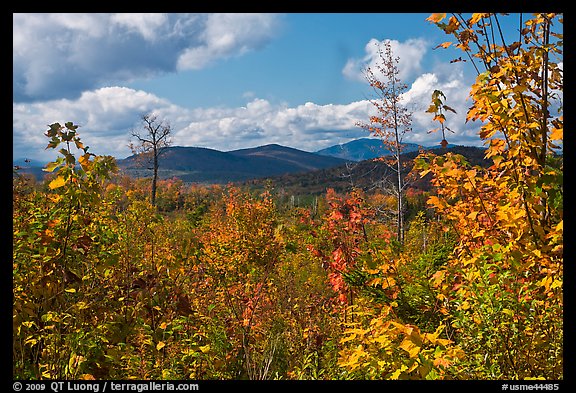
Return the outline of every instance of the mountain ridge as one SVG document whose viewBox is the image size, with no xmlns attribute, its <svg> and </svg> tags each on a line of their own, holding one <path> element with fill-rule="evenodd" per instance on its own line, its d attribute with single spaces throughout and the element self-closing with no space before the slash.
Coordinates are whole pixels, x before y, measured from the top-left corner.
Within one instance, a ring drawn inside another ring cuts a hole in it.
<svg viewBox="0 0 576 393">
<path fill-rule="evenodd" d="M 326 155 L 353 161 L 361 161 L 375 158 L 383 156 L 392 155 L 391 151 L 385 148 L 381 139 L 375 138 L 360 138 L 349 142 L 335 145 L 316 151 L 317 154 Z M 425 149 L 433 149 L 440 148 L 440 145 L 434 146 L 428 146 L 410 142 L 401 143 L 402 147 L 401 154 L 417 151 L 422 148 Z M 456 146 L 455 145 L 449 144 L 447 148 Z"/>
<path fill-rule="evenodd" d="M 160 158 L 159 175 L 161 179 L 176 177 L 186 182 L 208 183 L 212 184 L 234 182 L 239 182 L 285 175 L 298 174 L 341 166 L 353 162 L 360 162 L 359 157 L 374 154 L 373 158 L 386 154 L 376 155 L 377 151 L 371 150 L 371 146 L 383 145 L 379 139 L 362 138 L 340 145 L 336 145 L 314 152 L 305 151 L 273 143 L 251 148 L 247 148 L 225 151 L 202 147 L 171 146 Z M 116 159 L 120 170 L 132 177 L 151 177 L 152 171 L 148 169 L 151 165 L 137 159 L 138 155 L 132 155 L 122 159 Z M 22 173 L 32 174 L 38 179 L 42 179 L 47 173 L 42 171 L 43 165 L 37 160 L 18 159 L 13 161 L 13 165 Z M 420 146 L 410 142 L 405 149 L 405 153 L 417 151 Z M 340 157 L 329 154 L 342 150 L 342 145 L 349 154 Z"/>
<path fill-rule="evenodd" d="M 346 160 L 333 157 L 325 156 L 275 144 L 271 144 L 253 148 L 234 150 L 225 152 L 214 149 L 176 146 L 167 148 L 160 158 L 159 173 L 159 178 L 166 178 L 176 176 L 187 182 L 225 183 L 279 175 L 327 168 L 344 164 Z M 138 162 L 137 156 L 133 155 L 118 161 L 119 167 L 128 174 L 136 177 L 150 176 L 150 172 Z"/>
</svg>

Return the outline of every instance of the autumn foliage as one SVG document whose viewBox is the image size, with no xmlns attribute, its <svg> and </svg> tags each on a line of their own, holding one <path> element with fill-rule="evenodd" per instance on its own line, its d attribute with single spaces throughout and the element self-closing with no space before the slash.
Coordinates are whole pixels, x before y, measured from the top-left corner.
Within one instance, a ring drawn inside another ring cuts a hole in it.
<svg viewBox="0 0 576 393">
<path fill-rule="evenodd" d="M 19 379 L 563 379 L 563 159 L 562 70 L 555 57 L 561 54 L 562 36 L 553 30 L 562 19 L 553 14 L 538 14 L 523 22 L 518 41 L 504 42 L 499 33 L 498 16 L 490 14 L 457 15 L 433 14 L 429 20 L 455 39 L 439 47 L 458 46 L 479 71 L 470 93 L 471 105 L 466 118 L 478 124 L 478 135 L 485 143 L 489 167 L 471 166 L 462 155 L 422 154 L 417 158 L 414 173 L 432 178 L 432 193 L 405 190 L 406 224 L 402 241 L 397 238 L 397 229 L 380 209 L 397 203 L 390 195 L 356 189 L 340 194 L 331 189 L 308 205 L 285 204 L 272 187 L 262 193 L 237 186 L 203 186 L 172 179 L 158 180 L 154 207 L 150 201 L 151 180 L 131 179 L 118 172 L 113 157 L 95 155 L 81 142 L 77 125 L 53 123 L 46 132 L 49 149 L 59 149 L 59 158 L 46 166 L 47 180 L 37 183 L 15 173 L 13 185 L 13 376 Z M 429 111 L 444 132 L 448 126 L 443 116 L 449 97 L 436 90 Z"/>
</svg>

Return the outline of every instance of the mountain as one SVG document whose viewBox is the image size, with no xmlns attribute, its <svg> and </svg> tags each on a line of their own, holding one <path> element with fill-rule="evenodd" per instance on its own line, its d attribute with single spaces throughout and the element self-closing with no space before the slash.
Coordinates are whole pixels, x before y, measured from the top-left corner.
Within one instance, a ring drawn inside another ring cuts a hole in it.
<svg viewBox="0 0 576 393">
<path fill-rule="evenodd" d="M 20 174 L 33 175 L 35 179 L 41 181 L 47 173 L 43 171 L 45 164 L 40 161 L 35 160 L 26 158 L 13 159 L 13 168 Z"/>
<path fill-rule="evenodd" d="M 323 155 L 335 157 L 351 161 L 359 161 L 371 159 L 392 154 L 389 150 L 384 147 L 381 140 L 376 138 L 362 138 L 343 144 L 335 145 L 318 151 L 315 153 Z M 414 143 L 402 143 L 403 149 L 402 154 L 418 151 L 421 146 Z M 441 147 L 439 146 L 432 146 L 424 148 L 433 149 Z M 448 145 L 447 148 L 452 147 L 455 145 Z"/>
<path fill-rule="evenodd" d="M 170 147 L 160 156 L 159 171 L 159 178 L 179 177 L 186 182 L 225 183 L 292 173 L 296 173 L 327 168 L 344 164 L 346 160 L 333 157 L 324 156 L 274 144 L 252 148 L 224 152 L 212 149 L 195 147 Z M 134 155 L 118 161 L 119 167 L 131 176 L 138 177 L 151 176 L 151 171 L 147 169 L 148 164 L 141 162 L 140 157 Z"/>
<path fill-rule="evenodd" d="M 393 182 L 395 174 L 383 161 L 371 159 L 357 162 L 349 162 L 339 166 L 301 173 L 292 173 L 265 179 L 248 180 L 245 184 L 258 189 L 270 184 L 277 190 L 282 190 L 285 195 L 318 195 L 326 192 L 326 188 L 332 188 L 339 192 L 347 192 L 353 188 L 359 188 L 369 192 L 379 188 L 387 177 Z M 431 150 L 440 155 L 450 152 L 463 155 L 471 165 L 486 167 L 492 164 L 492 160 L 484 159 L 485 147 L 459 146 L 455 145 L 443 149 L 429 148 L 424 150 Z M 418 155 L 418 150 L 402 154 L 402 159 L 407 165 L 404 172 L 405 175 L 411 170 L 414 160 Z M 411 188 L 428 191 L 430 187 L 429 176 L 423 179 L 419 179 L 412 183 Z"/>
<path fill-rule="evenodd" d="M 346 160 L 340 158 L 321 155 L 283 146 L 276 144 L 271 144 L 254 148 L 237 150 L 228 152 L 236 156 L 248 158 L 258 164 L 280 173 L 301 172 L 341 165 Z"/>
</svg>

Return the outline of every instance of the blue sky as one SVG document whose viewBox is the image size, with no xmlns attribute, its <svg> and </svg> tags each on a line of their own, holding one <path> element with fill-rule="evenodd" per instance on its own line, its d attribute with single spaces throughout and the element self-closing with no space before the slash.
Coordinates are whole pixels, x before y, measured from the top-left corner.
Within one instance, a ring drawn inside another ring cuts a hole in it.
<svg viewBox="0 0 576 393">
<path fill-rule="evenodd" d="M 130 130 L 136 127 L 141 114 L 151 111 L 172 124 L 172 145 L 208 147 L 226 151 L 272 143 L 313 151 L 369 135 L 355 123 L 368 120 L 373 108 L 369 101 L 374 96 L 361 71 L 374 64 L 377 45 L 389 39 L 395 54 L 400 57 L 400 77 L 409 86 L 404 100 L 413 113 L 412 132 L 405 136 L 405 141 L 429 145 L 439 144 L 441 137 L 426 132 L 434 127 L 426 111 L 433 89 L 444 90 L 447 103 L 459 112 L 448 117 L 449 126 L 456 132 L 447 137 L 451 144 L 482 145 L 476 134 L 479 124 L 464 123 L 469 88 L 474 79 L 472 65 L 465 63 L 450 64 L 450 60 L 462 55 L 457 49 L 432 49 L 450 38 L 425 19 L 430 14 L 354 13 L 220 14 L 13 14 L 13 158 L 26 157 L 45 160 L 54 158 L 54 153 L 44 150 L 48 140 L 42 135 L 50 123 L 71 121 L 80 125 L 80 136 L 94 154 L 108 154 L 123 158 L 129 155 Z M 512 15 L 503 19 L 512 33 L 519 17 Z"/>
</svg>

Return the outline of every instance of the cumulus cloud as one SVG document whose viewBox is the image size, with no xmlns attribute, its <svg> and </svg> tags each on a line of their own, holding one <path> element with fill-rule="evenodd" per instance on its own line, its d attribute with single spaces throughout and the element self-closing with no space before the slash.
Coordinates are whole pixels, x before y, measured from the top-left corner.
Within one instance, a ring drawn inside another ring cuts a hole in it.
<svg viewBox="0 0 576 393">
<path fill-rule="evenodd" d="M 138 13 L 120 13 L 111 15 L 111 21 L 121 26 L 125 26 L 128 31 L 134 31 L 140 33 L 145 40 L 154 41 L 157 36 L 157 30 L 167 22 L 167 18 L 166 14 Z"/>
<path fill-rule="evenodd" d="M 468 98 L 472 81 L 467 81 L 462 66 L 457 64 L 447 66 L 439 66 L 432 72 L 423 74 L 416 78 L 408 90 L 402 95 L 402 102 L 412 113 L 412 127 L 415 131 L 405 137 L 413 142 L 428 145 L 434 145 L 439 143 L 442 138 L 441 132 L 428 132 L 438 129 L 440 125 L 432 120 L 433 116 L 426 111 L 431 102 L 431 97 L 434 90 L 441 90 L 446 97 L 444 103 L 454 109 L 456 113 L 445 111 L 446 120 L 445 124 L 453 133 L 446 131 L 447 142 L 454 144 L 477 145 L 481 140 L 476 136 L 480 125 L 473 122 L 466 123 L 466 113 L 470 104 Z"/>
<path fill-rule="evenodd" d="M 370 68 L 378 77 L 377 66 L 381 61 L 379 50 L 384 48 L 384 43 L 389 41 L 394 58 L 399 57 L 398 67 L 400 79 L 404 81 L 408 80 L 421 71 L 421 62 L 428 48 L 428 44 L 424 39 L 419 38 L 415 39 L 409 39 L 404 42 L 387 39 L 380 41 L 376 39 L 372 39 L 365 45 L 365 56 L 362 58 L 352 58 L 347 61 L 342 72 L 348 79 L 366 82 L 365 73 L 366 69 Z"/>
<path fill-rule="evenodd" d="M 13 101 L 18 102 L 28 102 L 63 98 L 76 99 L 83 92 L 107 85 L 184 69 L 200 69 L 218 60 L 240 55 L 263 46 L 274 36 L 278 22 L 278 16 L 274 14 L 68 14 L 13 14 Z"/>
<path fill-rule="evenodd" d="M 96 154 L 111 154 L 122 158 L 129 154 L 128 144 L 129 130 L 133 128 L 142 114 L 150 112 L 161 111 L 165 113 L 173 113 L 178 112 L 177 107 L 164 100 L 143 91 L 139 91 L 123 87 L 109 87 L 83 93 L 77 100 L 62 99 L 36 103 L 13 103 L 13 153 L 16 158 L 26 154 L 45 159 L 53 158 L 54 152 L 44 150 L 48 141 L 43 135 L 49 125 L 55 122 L 63 123 L 70 121 L 80 125 L 79 132 L 81 138 L 87 145 L 91 147 L 90 151 Z"/>
<path fill-rule="evenodd" d="M 274 105 L 267 100 L 256 98 L 243 107 L 235 108 L 215 108 L 194 110 L 191 114 L 191 122 L 176 133 L 175 138 L 183 145 L 214 147 L 225 150 L 256 146 L 268 143 L 275 143 L 311 151 L 323 148 L 332 143 L 337 143 L 344 137 L 349 140 L 364 134 L 355 124 L 366 116 L 371 109 L 369 101 L 354 102 L 346 105 L 319 105 L 309 102 L 292 108 L 282 104 Z"/>
<path fill-rule="evenodd" d="M 152 112 L 171 123 L 173 130 L 173 144 L 177 146 L 192 146 L 213 148 L 225 151 L 274 143 L 309 151 L 313 151 L 369 135 L 365 130 L 357 126 L 358 122 L 366 122 L 376 111 L 369 99 L 355 101 L 347 104 L 334 104 L 320 105 L 310 101 L 293 107 L 283 103 L 276 103 L 248 94 L 245 105 L 237 107 L 184 108 L 148 92 L 122 87 L 107 87 L 84 92 L 78 99 L 63 99 L 32 103 L 13 103 L 14 158 L 29 156 L 40 159 L 49 157 L 44 149 L 48 140 L 42 135 L 50 123 L 72 121 L 80 125 L 80 136 L 95 154 L 110 154 L 122 159 L 129 155 L 130 130 L 137 126 L 141 114 Z M 465 123 L 465 116 L 470 103 L 467 99 L 471 82 L 466 80 L 461 64 L 452 64 L 447 66 L 438 66 L 429 72 L 419 75 L 402 97 L 402 102 L 412 113 L 412 132 L 405 135 L 404 141 L 422 144 L 426 146 L 437 145 L 441 139 L 441 134 L 426 132 L 439 126 L 432 122 L 432 116 L 425 112 L 430 103 L 432 92 L 437 89 L 443 91 L 447 98 L 446 103 L 456 110 L 458 114 L 446 113 L 446 125 L 456 132 L 446 136 L 450 144 L 480 144 L 477 133 L 480 124 Z"/>
<path fill-rule="evenodd" d="M 241 55 L 251 50 L 260 48 L 273 38 L 277 21 L 266 14 L 229 14 L 219 13 L 209 15 L 206 20 L 205 27 L 201 35 L 202 44 L 185 49 L 177 61 L 177 69 L 201 69 L 218 59 L 225 58 L 235 55 Z"/>
<path fill-rule="evenodd" d="M 95 154 L 110 154 L 122 159 L 131 153 L 127 147 L 130 137 L 130 130 L 138 126 L 138 120 L 143 113 L 153 112 L 173 126 L 173 145 L 208 147 L 226 151 L 241 148 L 251 147 L 269 143 L 277 143 L 310 151 L 323 148 L 330 144 L 349 140 L 366 134 L 354 124 L 365 117 L 373 109 L 369 101 L 354 102 L 346 105 L 318 105 L 310 102 L 294 107 L 283 104 L 273 104 L 266 99 L 254 98 L 242 107 L 183 108 L 147 92 L 121 87 L 111 87 L 85 92 L 76 100 L 64 99 L 33 103 L 13 103 L 13 153 L 16 158 L 27 155 L 42 159 L 53 159 L 54 152 L 44 150 L 48 140 L 42 135 L 50 123 L 72 121 L 81 126 L 78 133 Z"/>
<path fill-rule="evenodd" d="M 370 40 L 365 48 L 366 55 L 360 59 L 355 58 L 349 59 L 342 71 L 347 78 L 359 81 L 366 82 L 365 72 L 368 67 L 373 71 L 376 77 L 385 82 L 386 78 L 377 72 L 377 66 L 382 63 L 379 52 L 385 42 L 389 42 L 394 57 L 399 57 L 398 70 L 400 79 L 409 86 L 407 90 L 403 95 L 401 101 L 412 114 L 412 132 L 405 135 L 403 140 L 424 145 L 434 145 L 439 143 L 442 138 L 440 134 L 428 133 L 439 127 L 438 123 L 432 121 L 433 116 L 426 111 L 431 102 L 431 96 L 434 90 L 441 90 L 446 96 L 446 104 L 456 110 L 456 114 L 448 111 L 445 115 L 447 119 L 445 125 L 455 132 L 448 132 L 446 136 L 449 143 L 460 144 L 478 144 L 480 141 L 476 135 L 479 125 L 465 122 L 469 102 L 467 101 L 472 80 L 467 80 L 462 63 L 447 64 L 441 63 L 436 65 L 427 72 L 422 73 L 422 62 L 430 44 L 425 39 L 417 38 L 400 42 L 396 40 L 387 40 L 379 41 L 375 39 Z"/>
</svg>

